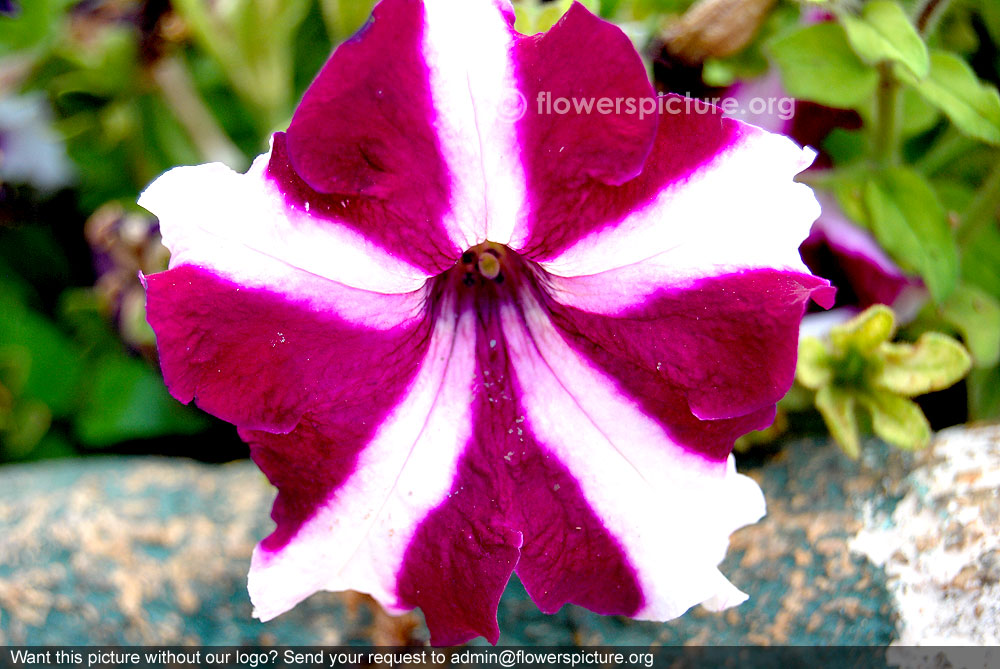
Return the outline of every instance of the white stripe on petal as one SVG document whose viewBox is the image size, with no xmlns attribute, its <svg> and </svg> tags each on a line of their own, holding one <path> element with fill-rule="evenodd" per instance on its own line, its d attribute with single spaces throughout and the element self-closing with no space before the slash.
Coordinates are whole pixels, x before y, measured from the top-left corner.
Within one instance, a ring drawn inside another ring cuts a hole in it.
<svg viewBox="0 0 1000 669">
<path fill-rule="evenodd" d="M 743 596 L 716 569 L 727 551 L 729 534 L 764 515 L 764 497 L 754 481 L 736 473 L 732 455 L 726 463 L 712 463 L 675 445 L 659 426 L 616 388 L 616 383 L 581 359 L 554 329 L 545 310 L 532 298 L 523 294 L 522 315 L 512 304 L 503 308 L 502 319 L 529 426 L 538 439 L 575 477 L 594 512 L 622 547 L 639 580 L 646 604 L 635 618 L 657 620 L 672 619 L 698 603 L 732 605 Z"/>
<path fill-rule="evenodd" d="M 400 612 L 395 587 L 406 548 L 422 520 L 446 498 L 455 475 L 458 460 L 471 434 L 471 396 L 475 362 L 475 319 L 470 310 L 457 317 L 453 301 L 441 309 L 424 364 L 407 395 L 359 457 L 356 470 L 283 549 L 271 554 L 259 547 L 254 551 L 248 585 L 256 617 L 266 621 L 282 613 L 318 590 L 355 590 L 370 594 L 389 612 Z"/>
<path fill-rule="evenodd" d="M 288 281 L 301 283 L 304 279 L 293 274 L 310 275 L 362 290 L 384 293 L 408 293 L 421 289 L 427 277 L 422 271 L 394 257 L 344 224 L 314 217 L 306 212 L 288 206 L 277 189 L 265 176 L 270 153 L 258 157 L 247 174 L 238 174 L 220 163 L 172 169 L 153 182 L 140 197 L 139 204 L 158 216 L 164 243 L 171 251 L 171 268 L 187 263 L 210 269 L 238 283 L 280 290 Z"/>
<path fill-rule="evenodd" d="M 437 119 L 435 124 L 444 158 L 451 177 L 451 210 L 445 222 L 453 242 L 465 249 L 487 240 L 506 245 L 525 205 L 525 179 L 518 140 L 516 122 L 525 109 L 526 102 L 518 89 L 511 52 L 515 34 L 503 15 L 511 9 L 505 0 L 425 0 L 426 22 L 423 47 Z"/>
<path fill-rule="evenodd" d="M 820 208 L 810 188 L 792 181 L 794 176 L 810 165 L 816 153 L 799 147 L 790 140 L 741 123 L 741 136 L 735 143 L 685 179 L 672 182 L 651 203 L 629 214 L 621 222 L 585 237 L 557 257 L 541 264 L 552 274 L 569 277 L 616 271 L 605 279 L 619 282 L 637 303 L 666 280 L 673 285 L 720 274 L 755 268 L 770 268 L 809 273 L 799 257 L 798 246 L 807 237 L 812 222 L 819 216 Z"/>
</svg>

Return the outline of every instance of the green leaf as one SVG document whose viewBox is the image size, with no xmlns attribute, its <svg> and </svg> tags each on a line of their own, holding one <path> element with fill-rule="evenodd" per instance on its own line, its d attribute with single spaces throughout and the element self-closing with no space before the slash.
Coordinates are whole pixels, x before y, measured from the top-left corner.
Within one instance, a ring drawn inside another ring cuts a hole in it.
<svg viewBox="0 0 1000 669">
<path fill-rule="evenodd" d="M 82 442 L 90 446 L 100 447 L 131 439 L 148 438 L 172 434 L 191 434 L 204 428 L 206 424 L 204 417 L 173 399 L 167 392 L 160 377 L 141 361 L 119 355 L 107 355 L 96 362 L 91 387 L 83 407 L 75 418 L 76 433 Z"/>
<path fill-rule="evenodd" d="M 19 351 L 18 355 L 23 361 L 25 381 L 19 392 L 25 397 L 38 399 L 47 405 L 55 416 L 62 416 L 71 412 L 78 399 L 78 385 L 82 376 L 81 350 L 48 319 L 23 305 L 14 297 L 3 292 L 0 285 L 0 349 Z"/>
<path fill-rule="evenodd" d="M 904 87 L 901 97 L 902 105 L 901 131 L 904 137 L 912 137 L 931 129 L 936 125 L 941 116 L 940 111 L 934 106 L 929 103 L 910 87 Z"/>
<path fill-rule="evenodd" d="M 875 70 L 861 61 L 851 48 L 843 28 L 839 23 L 825 22 L 799 28 L 771 42 L 768 49 L 780 68 L 785 87 L 791 96 L 838 108 L 857 108 L 871 99 L 877 86 L 878 76 Z"/>
<path fill-rule="evenodd" d="M 15 403 L 2 432 L 3 450 L 5 457 L 11 459 L 22 459 L 28 457 L 49 431 L 51 424 L 52 416 L 48 406 L 41 401 L 28 399 Z"/>
<path fill-rule="evenodd" d="M 966 242 L 962 250 L 962 275 L 965 281 L 984 289 L 995 297 L 1000 297 L 1000 265 L 997 261 L 1000 256 L 1000 230 L 995 226 L 985 226 Z"/>
<path fill-rule="evenodd" d="M 573 4 L 573 0 L 559 0 L 555 2 L 543 3 L 531 0 L 515 3 L 515 28 L 525 34 L 533 34 L 547 31 L 558 22 Z M 591 12 L 598 13 L 600 3 L 595 0 L 583 0 L 582 4 Z"/>
<path fill-rule="evenodd" d="M 874 379 L 875 385 L 896 394 L 911 397 L 947 388 L 963 378 L 971 368 L 971 360 L 969 354 L 957 341 L 941 333 L 932 332 L 921 335 L 916 344 L 883 344 L 879 352 L 884 365 Z"/>
<path fill-rule="evenodd" d="M 769 61 L 756 41 L 748 47 L 726 58 L 707 58 L 703 64 L 702 79 L 706 85 L 716 87 L 727 87 L 739 80 L 747 80 L 766 75 L 770 66 Z"/>
<path fill-rule="evenodd" d="M 825 346 L 820 340 L 813 337 L 806 337 L 799 340 L 798 359 L 796 370 L 796 380 L 805 387 L 815 390 L 829 384 L 832 379 L 832 371 L 830 367 L 829 356 Z"/>
<path fill-rule="evenodd" d="M 861 59 L 872 66 L 885 61 L 897 63 L 905 67 L 918 78 L 926 77 L 930 68 L 928 51 L 922 39 L 899 5 L 889 0 L 874 0 L 865 5 L 860 17 L 845 13 L 839 17 L 844 26 L 849 42 Z"/>
<path fill-rule="evenodd" d="M 982 19 L 989 33 L 994 42 L 1000 43 L 1000 4 L 992 0 L 982 0 L 980 9 Z"/>
<path fill-rule="evenodd" d="M 871 414 L 873 432 L 889 444 L 908 450 L 924 448 L 930 443 L 931 431 L 930 426 L 920 407 L 911 400 L 888 393 L 873 393 L 860 396 L 858 400 Z"/>
<path fill-rule="evenodd" d="M 943 111 L 959 130 L 970 136 L 994 145 L 1000 145 L 1000 95 L 995 87 L 981 82 L 968 64 L 959 57 L 949 52 L 933 51 L 931 55 L 931 67 L 929 75 L 925 78 L 911 82 L 917 91 L 929 102 Z"/>
<path fill-rule="evenodd" d="M 964 57 L 970 56 L 980 48 L 979 26 L 974 24 L 975 15 L 966 2 L 955 3 L 954 11 L 936 12 L 942 14 L 935 29 L 936 35 L 935 43 L 940 48 L 951 51 Z"/>
<path fill-rule="evenodd" d="M 970 420 L 975 421 L 989 420 L 994 421 L 1000 418 L 1000 367 L 994 367 L 990 369 L 973 369 L 967 380 L 969 399 Z"/>
<path fill-rule="evenodd" d="M 895 317 L 893 311 L 885 305 L 874 305 L 849 321 L 833 328 L 830 333 L 831 340 L 836 351 L 843 352 L 850 350 L 855 350 L 865 353 L 872 351 L 891 338 L 895 332 Z"/>
<path fill-rule="evenodd" d="M 893 168 L 876 174 L 865 186 L 865 198 L 871 229 L 882 246 L 903 265 L 919 273 L 923 278 L 935 302 L 940 303 L 952 292 L 957 282 L 959 270 L 958 251 L 945 211 L 932 187 L 921 175 L 907 168 Z"/>
<path fill-rule="evenodd" d="M 974 188 L 953 178 L 949 177 L 935 179 L 933 183 L 934 190 L 938 195 L 942 204 L 950 216 L 957 216 L 968 208 L 975 194 Z"/>
<path fill-rule="evenodd" d="M 968 284 L 963 284 L 953 294 L 942 308 L 942 315 L 945 320 L 956 327 L 960 331 L 977 367 L 984 368 L 992 367 L 1000 362 L 1000 302 L 984 291 Z"/>
<path fill-rule="evenodd" d="M 860 454 L 860 435 L 856 416 L 855 399 L 851 394 L 831 386 L 825 386 L 817 392 L 815 404 L 834 439 L 848 456 L 856 459 Z"/>
<path fill-rule="evenodd" d="M 832 187 L 838 204 L 848 219 L 862 226 L 869 227 L 867 208 L 864 201 L 865 187 L 870 179 L 870 173 L 866 170 L 852 170 L 845 173 L 838 170 L 838 176 L 833 180 Z"/>
<path fill-rule="evenodd" d="M 869 153 L 868 142 L 868 134 L 862 130 L 848 130 L 844 128 L 833 128 L 822 142 L 822 149 L 827 153 L 834 164 L 840 166 L 855 162 L 865 157 Z"/>
<path fill-rule="evenodd" d="M 0 57 L 18 51 L 23 51 L 50 43 L 62 28 L 65 8 L 70 4 L 70 0 L 17 0 L 20 10 L 17 15 L 11 17 L 0 15 Z"/>
</svg>

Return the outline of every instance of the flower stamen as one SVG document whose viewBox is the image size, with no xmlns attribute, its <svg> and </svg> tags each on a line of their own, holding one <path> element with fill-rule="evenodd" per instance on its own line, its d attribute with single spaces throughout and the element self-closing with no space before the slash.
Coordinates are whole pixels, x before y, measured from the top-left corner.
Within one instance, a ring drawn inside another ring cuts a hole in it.
<svg viewBox="0 0 1000 669">
<path fill-rule="evenodd" d="M 488 249 L 479 256 L 477 267 L 480 273 L 483 277 L 491 280 L 496 279 L 500 274 L 500 261 L 496 252 L 491 249 Z"/>
<path fill-rule="evenodd" d="M 505 262 L 506 250 L 503 246 L 490 242 L 485 242 L 466 251 L 461 257 L 460 264 L 464 271 L 463 284 L 470 287 L 476 284 L 477 280 L 476 274 L 486 280 L 502 283 L 504 279 L 502 272 Z"/>
</svg>

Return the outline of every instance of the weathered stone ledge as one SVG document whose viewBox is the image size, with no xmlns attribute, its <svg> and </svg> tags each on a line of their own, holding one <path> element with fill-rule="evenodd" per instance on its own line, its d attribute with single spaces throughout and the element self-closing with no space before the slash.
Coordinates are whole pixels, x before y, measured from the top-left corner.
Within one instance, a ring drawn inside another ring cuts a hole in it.
<svg viewBox="0 0 1000 669">
<path fill-rule="evenodd" d="M 244 583 L 252 547 L 269 528 L 268 511 L 274 492 L 250 462 L 216 466 L 159 458 L 97 458 L 0 467 L 0 644 L 235 644 L 332 645 L 354 643 L 398 643 L 427 638 L 419 615 L 389 619 L 358 595 L 320 594 L 266 625 L 253 619 Z M 751 472 L 764 488 L 770 512 L 760 524 L 737 532 L 723 570 L 752 599 L 738 608 L 717 615 L 696 609 L 677 621 L 660 625 L 597 616 L 572 606 L 551 617 L 538 613 L 517 583 L 512 583 L 500 607 L 501 644 L 767 644 L 882 645 L 902 635 L 911 643 L 922 628 L 903 620 L 897 633 L 897 608 L 912 617 L 909 601 L 900 595 L 901 572 L 889 550 L 884 570 L 851 548 L 852 544 L 881 559 L 874 547 L 920 539 L 901 513 L 917 506 L 913 496 L 944 521 L 936 550 L 944 557 L 958 541 L 976 573 L 961 565 L 932 606 L 980 606 L 980 620 L 996 635 L 1000 597 L 980 601 L 997 587 L 995 550 L 967 532 L 998 535 L 997 486 L 1000 427 L 943 432 L 933 452 L 913 458 L 872 445 L 860 463 L 850 462 L 835 447 L 804 441 L 788 444 L 779 458 Z M 941 453 L 951 453 L 958 439 L 965 452 L 992 451 L 994 470 L 977 475 L 953 462 L 941 469 Z M 920 486 L 945 475 L 965 476 L 970 482 L 951 491 L 980 511 L 955 512 L 946 486 L 930 486 L 930 508 Z M 958 610 L 954 631 L 973 641 L 987 641 Z M 920 563 L 922 548 L 901 548 L 909 564 Z M 947 617 L 942 615 L 937 640 L 949 640 Z M 985 548 L 981 556 L 969 547 L 977 540 Z M 950 576 L 937 568 L 934 578 Z"/>
</svg>

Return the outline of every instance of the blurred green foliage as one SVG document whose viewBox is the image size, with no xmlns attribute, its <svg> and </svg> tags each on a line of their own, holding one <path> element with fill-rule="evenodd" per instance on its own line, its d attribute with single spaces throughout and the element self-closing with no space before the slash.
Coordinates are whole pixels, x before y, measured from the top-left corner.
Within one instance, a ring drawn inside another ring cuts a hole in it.
<svg viewBox="0 0 1000 669">
<path fill-rule="evenodd" d="M 156 367 L 151 332 L 144 323 L 138 273 L 156 271 L 164 265 L 153 225 L 134 204 L 142 187 L 174 165 L 220 161 L 240 170 L 266 148 L 270 133 L 287 125 L 296 102 L 335 45 L 352 35 L 370 15 L 371 0 L 27 0 L 15 18 L 0 16 L 0 98 L 39 94 L 55 112 L 53 125 L 77 173 L 60 193 L 16 183 L 3 184 L 0 220 L 0 461 L 67 455 L 165 435 L 204 434 L 210 419 L 169 399 Z M 854 367 L 864 380 L 892 355 L 915 355 L 948 334 L 968 346 L 972 368 L 952 421 L 1000 417 L 1000 150 L 1000 4 L 993 0 L 809 0 L 586 0 L 585 5 L 624 28 L 667 90 L 680 83 L 681 68 L 695 71 L 695 84 L 709 91 L 778 70 L 785 91 L 802 100 L 857 113 L 861 127 L 833 129 L 818 147 L 830 157 L 832 168 L 802 177 L 837 201 L 850 220 L 869 231 L 901 267 L 920 276 L 931 295 L 915 318 L 901 326 L 895 345 L 886 338 L 865 353 L 831 340 L 813 346 L 802 359 L 832 375 L 806 379 L 783 404 L 795 414 L 816 406 L 849 452 L 863 423 L 850 416 L 856 405 L 867 407 L 876 431 L 897 444 L 918 445 L 927 421 L 908 397 L 957 379 L 955 358 L 920 373 L 938 377 L 938 383 L 879 390 L 842 382 Z M 726 27 L 737 49 L 706 47 L 695 63 L 659 70 L 680 26 L 688 32 Z M 570 5 L 566 2 L 516 1 L 517 28 L 529 33 L 548 29 Z"/>
</svg>

